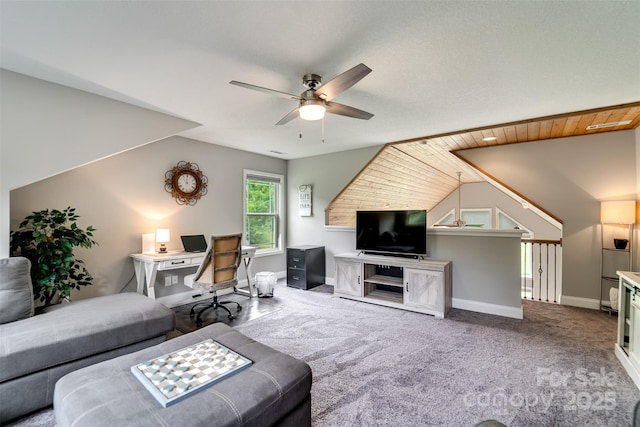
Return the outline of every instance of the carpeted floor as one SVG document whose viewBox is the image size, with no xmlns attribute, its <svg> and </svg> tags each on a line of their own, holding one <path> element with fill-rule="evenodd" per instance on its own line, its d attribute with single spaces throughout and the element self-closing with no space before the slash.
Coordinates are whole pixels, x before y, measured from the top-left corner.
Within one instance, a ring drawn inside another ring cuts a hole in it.
<svg viewBox="0 0 640 427">
<path fill-rule="evenodd" d="M 632 407 L 640 398 L 640 393 L 620 365 L 613 352 L 617 318 L 607 316 L 597 311 L 524 301 L 524 321 L 454 309 L 446 319 L 440 321 L 430 316 L 337 298 L 330 295 L 331 287 L 326 285 L 307 291 L 290 288 L 279 282 L 273 299 L 248 299 L 237 296 L 225 297 L 240 301 L 244 308 L 232 324 L 241 332 L 277 349 L 307 361 L 313 369 L 312 416 L 313 426 L 472 426 L 481 420 L 494 418 L 510 426 L 631 426 Z M 49 408 L 12 425 L 52 427 L 55 423 Z M 188 315 L 189 306 L 176 307 L 178 333 L 187 333 L 195 327 Z M 216 318 L 210 313 L 208 323 Z M 219 320 L 228 321 L 222 313 Z"/>
<path fill-rule="evenodd" d="M 428 316 L 281 287 L 276 289 L 283 302 L 283 309 L 238 326 L 238 330 L 264 343 L 308 362 L 313 369 L 312 413 L 315 426 L 385 426 L 389 425 L 434 426 L 471 426 L 482 420 L 492 418 L 511 426 L 630 426 L 633 406 L 640 398 L 640 393 L 620 365 L 613 352 L 617 319 L 597 311 L 524 301 L 525 320 L 517 320 L 453 309 L 447 319 L 441 320 Z"/>
</svg>

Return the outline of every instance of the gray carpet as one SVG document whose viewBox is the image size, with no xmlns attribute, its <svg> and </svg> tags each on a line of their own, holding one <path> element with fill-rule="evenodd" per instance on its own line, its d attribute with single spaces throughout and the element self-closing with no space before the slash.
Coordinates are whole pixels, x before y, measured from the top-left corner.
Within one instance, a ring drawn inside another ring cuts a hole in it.
<svg viewBox="0 0 640 427">
<path fill-rule="evenodd" d="M 525 320 L 517 320 L 453 309 L 446 319 L 438 320 L 430 316 L 336 298 L 326 291 L 332 287 L 326 286 L 307 291 L 290 288 L 278 283 L 274 299 L 245 301 L 244 317 L 252 310 L 252 315 L 238 320 L 234 325 L 239 331 L 277 349 L 307 361 L 313 369 L 312 416 L 314 426 L 471 426 L 484 419 L 496 419 L 510 426 L 631 426 L 632 407 L 640 398 L 640 392 L 625 373 L 614 354 L 616 320 L 597 311 L 524 301 Z M 19 421 L 12 426 L 53 426 L 55 422 L 49 409 Z M 176 314 L 188 312 L 185 307 L 176 308 Z"/>
<path fill-rule="evenodd" d="M 597 311 L 524 301 L 525 320 L 517 320 L 454 309 L 446 319 L 438 320 L 429 316 L 336 298 L 326 294 L 306 292 L 280 286 L 276 290 L 282 309 L 238 326 L 238 330 L 264 343 L 308 362 L 313 369 L 312 413 L 314 426 L 471 426 L 482 420 L 492 418 L 511 426 L 630 426 L 633 406 L 640 398 L 640 392 L 625 373 L 614 354 L 616 320 Z"/>
</svg>

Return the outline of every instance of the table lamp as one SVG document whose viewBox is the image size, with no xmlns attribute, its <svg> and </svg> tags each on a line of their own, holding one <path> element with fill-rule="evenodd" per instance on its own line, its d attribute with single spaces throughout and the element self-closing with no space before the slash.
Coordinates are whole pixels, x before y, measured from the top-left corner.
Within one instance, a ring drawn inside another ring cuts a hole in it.
<svg viewBox="0 0 640 427">
<path fill-rule="evenodd" d="M 166 253 L 167 251 L 165 244 L 166 243 L 170 242 L 170 234 L 169 229 L 157 229 L 156 232 L 156 242 L 160 243 L 159 252 L 160 253 Z"/>
</svg>

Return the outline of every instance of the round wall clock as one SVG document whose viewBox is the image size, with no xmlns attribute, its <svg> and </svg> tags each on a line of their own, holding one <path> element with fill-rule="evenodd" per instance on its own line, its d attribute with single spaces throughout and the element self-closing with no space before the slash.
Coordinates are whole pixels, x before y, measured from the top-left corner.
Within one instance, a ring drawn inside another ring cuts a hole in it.
<svg viewBox="0 0 640 427">
<path fill-rule="evenodd" d="M 170 193 L 175 198 L 177 203 L 181 205 L 195 205 L 199 199 L 207 193 L 207 189 L 208 179 L 201 171 L 196 163 L 181 161 L 165 174 L 165 190 Z"/>
</svg>

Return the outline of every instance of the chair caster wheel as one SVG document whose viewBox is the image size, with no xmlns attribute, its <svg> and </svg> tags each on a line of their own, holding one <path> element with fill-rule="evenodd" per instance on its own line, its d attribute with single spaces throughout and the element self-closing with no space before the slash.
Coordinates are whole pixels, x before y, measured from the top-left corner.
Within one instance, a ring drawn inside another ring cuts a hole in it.
<svg viewBox="0 0 640 427">
<path fill-rule="evenodd" d="M 228 320 L 230 320 L 230 321 L 234 320 L 234 316 L 230 315 L 228 316 Z"/>
<path fill-rule="evenodd" d="M 238 305 L 237 312 L 239 312 L 243 309 L 241 308 L 243 307 L 239 306 Z"/>
</svg>

